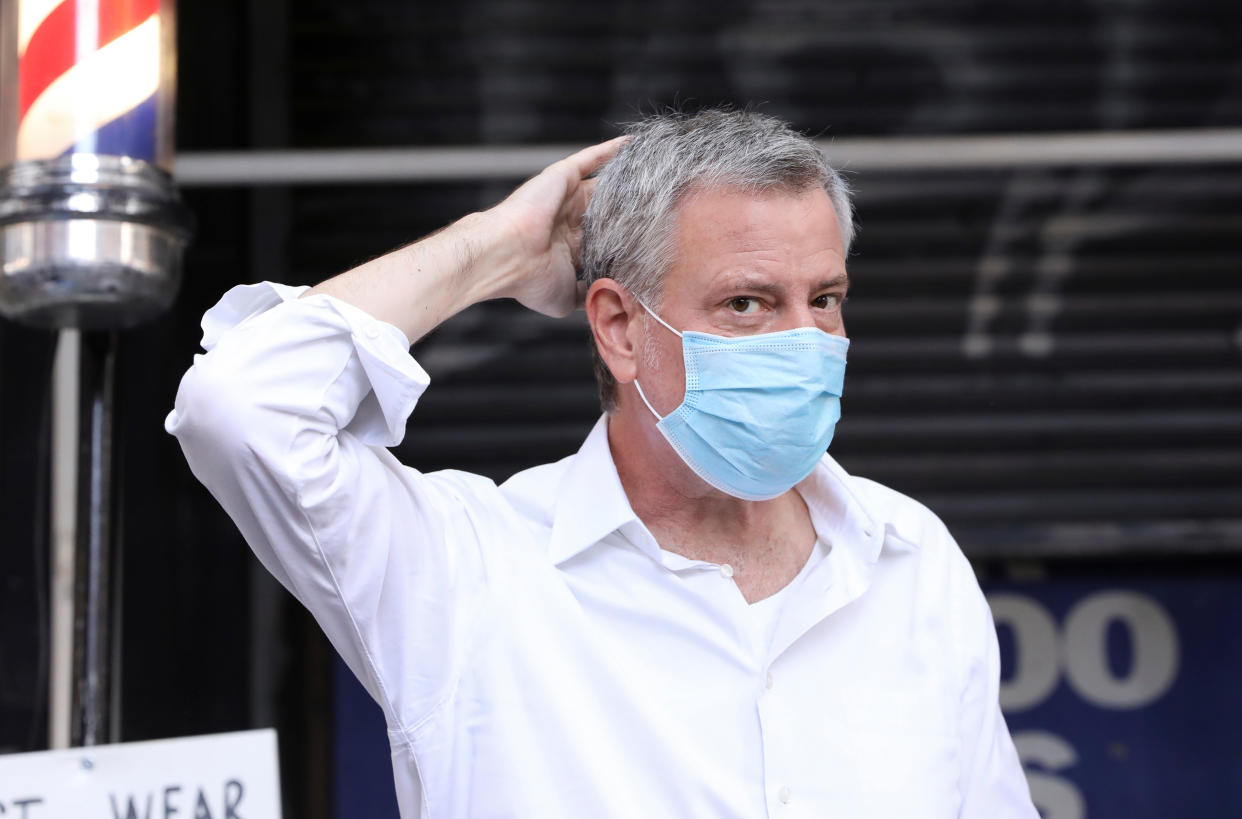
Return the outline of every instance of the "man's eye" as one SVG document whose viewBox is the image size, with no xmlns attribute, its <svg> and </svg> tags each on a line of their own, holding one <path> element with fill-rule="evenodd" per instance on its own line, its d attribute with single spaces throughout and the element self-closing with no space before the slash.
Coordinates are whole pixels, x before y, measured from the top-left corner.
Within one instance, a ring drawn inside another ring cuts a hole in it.
<svg viewBox="0 0 1242 819">
<path fill-rule="evenodd" d="M 834 310 L 840 307 L 844 300 L 841 296 L 834 294 L 825 294 L 816 298 L 812 304 L 821 309 Z"/>
<path fill-rule="evenodd" d="M 730 300 L 729 305 L 734 312 L 741 313 L 752 313 L 757 311 L 759 306 L 758 301 L 749 297 L 737 297 Z"/>
</svg>

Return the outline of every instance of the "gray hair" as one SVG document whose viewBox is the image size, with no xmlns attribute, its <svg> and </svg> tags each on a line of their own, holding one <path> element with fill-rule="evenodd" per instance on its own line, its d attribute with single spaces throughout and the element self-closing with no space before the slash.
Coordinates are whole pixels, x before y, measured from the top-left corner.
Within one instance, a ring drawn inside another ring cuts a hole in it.
<svg viewBox="0 0 1242 819">
<path fill-rule="evenodd" d="M 835 211 L 846 254 L 855 233 L 849 187 L 814 142 L 779 119 L 749 111 L 712 109 L 693 114 L 674 112 L 653 115 L 624 128 L 631 137 L 601 172 L 584 216 L 581 255 L 583 278 L 589 284 L 600 278 L 612 278 L 644 302 L 658 309 L 664 276 L 672 263 L 677 206 L 691 189 L 721 187 L 759 193 L 780 189 L 798 193 L 819 185 L 826 191 Z M 610 413 L 616 408 L 616 382 L 599 355 L 592 338 L 592 350 L 602 409 Z"/>
</svg>

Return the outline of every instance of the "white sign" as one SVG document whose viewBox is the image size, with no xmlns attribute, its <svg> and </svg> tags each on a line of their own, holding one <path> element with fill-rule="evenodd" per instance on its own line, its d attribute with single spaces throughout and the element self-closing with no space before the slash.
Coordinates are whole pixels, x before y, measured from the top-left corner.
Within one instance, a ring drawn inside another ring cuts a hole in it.
<svg viewBox="0 0 1242 819">
<path fill-rule="evenodd" d="M 263 730 L 0 756 L 0 819 L 279 819 L 281 810 L 275 730 Z"/>
</svg>

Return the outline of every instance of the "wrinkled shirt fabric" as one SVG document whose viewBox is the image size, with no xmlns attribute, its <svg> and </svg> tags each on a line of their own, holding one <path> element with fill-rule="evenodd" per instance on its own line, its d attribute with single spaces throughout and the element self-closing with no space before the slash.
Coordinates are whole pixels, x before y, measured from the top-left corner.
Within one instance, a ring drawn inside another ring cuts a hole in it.
<svg viewBox="0 0 1242 819">
<path fill-rule="evenodd" d="M 995 628 L 971 568 L 939 519 L 917 502 L 875 483 L 849 475 L 828 455 L 797 488 L 811 512 L 818 557 L 784 598 L 775 624 L 753 612 L 724 567 L 663 551 L 631 508 L 617 474 L 602 417 L 575 455 L 518 473 L 503 484 L 457 470 L 424 474 L 398 462 L 390 452 L 429 381 L 401 331 L 338 299 L 269 283 L 233 288 L 203 317 L 204 350 L 184 377 L 165 428 L 179 439 L 191 469 L 231 516 L 263 565 L 308 608 L 384 713 L 402 817 L 536 817 L 540 819 L 826 817 L 1037 819 L 1020 765 L 997 703 L 999 664 Z"/>
</svg>

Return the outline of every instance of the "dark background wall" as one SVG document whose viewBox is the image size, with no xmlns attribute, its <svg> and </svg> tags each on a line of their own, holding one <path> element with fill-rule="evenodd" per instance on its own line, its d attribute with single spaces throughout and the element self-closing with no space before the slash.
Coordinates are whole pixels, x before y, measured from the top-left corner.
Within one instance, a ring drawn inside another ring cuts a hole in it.
<svg viewBox="0 0 1242 819">
<path fill-rule="evenodd" d="M 1015 563 L 1108 577 L 1238 578 L 1242 530 L 1242 166 L 1105 167 L 1064 165 L 1044 169 L 853 173 L 861 232 L 850 265 L 856 286 L 846 316 L 854 340 L 843 422 L 832 450 L 848 469 L 911 493 L 942 514 L 978 567 L 1003 577 Z M 1001 2 L 724 0 L 717 2 L 474 0 L 452 3 L 227 1 L 180 5 L 178 150 L 586 142 L 615 134 L 615 124 L 662 105 L 750 104 L 829 138 L 1242 126 L 1242 16 L 1229 1 Z M 161 422 L 199 338 L 198 318 L 230 285 L 263 279 L 310 284 L 499 199 L 516 179 L 489 182 L 186 189 L 199 224 L 180 299 L 169 315 L 124 337 L 119 413 L 123 430 L 125 547 L 123 735 L 133 739 L 279 725 L 288 815 L 326 815 L 331 795 L 330 652 L 304 615 L 260 573 L 228 520 L 189 473 Z M 454 318 L 415 349 L 434 381 L 397 455 L 422 470 L 451 466 L 496 476 L 573 452 L 597 414 L 581 316 L 557 323 L 496 302 Z M 45 720 L 46 451 L 51 336 L 0 325 L 0 513 L 0 751 L 43 747 Z"/>
</svg>

